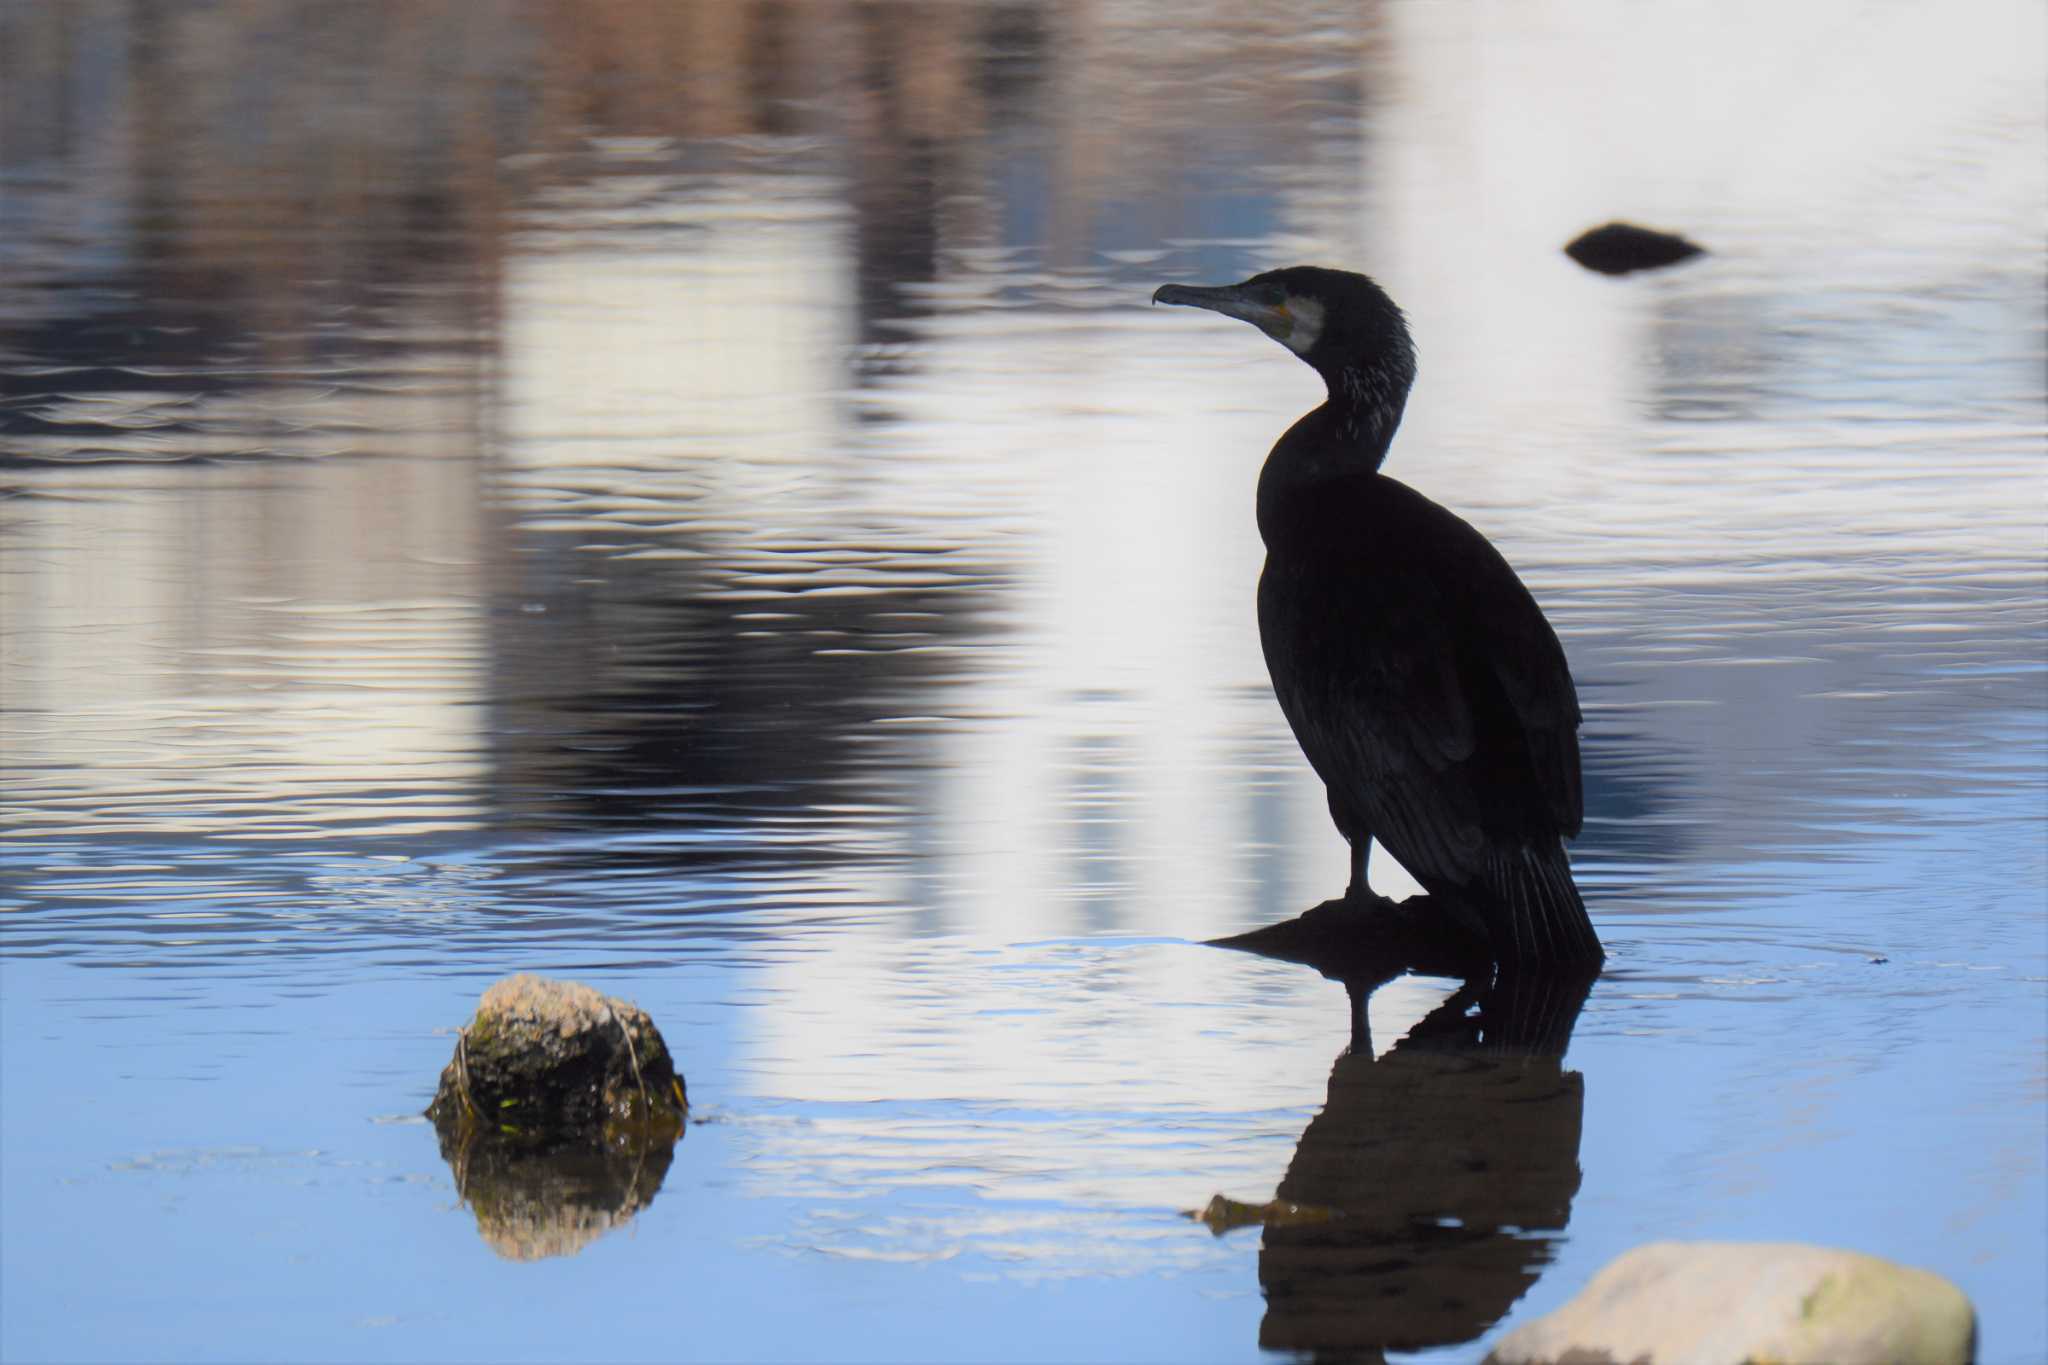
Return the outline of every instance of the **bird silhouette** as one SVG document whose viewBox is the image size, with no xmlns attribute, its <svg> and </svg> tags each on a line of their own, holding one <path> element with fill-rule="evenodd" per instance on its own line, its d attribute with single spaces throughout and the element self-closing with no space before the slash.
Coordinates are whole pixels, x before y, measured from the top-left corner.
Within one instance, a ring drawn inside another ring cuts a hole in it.
<svg viewBox="0 0 2048 1365">
<path fill-rule="evenodd" d="M 1277 699 L 1311 765 L 1327 786 L 1331 816 L 1353 851 L 1348 898 L 1367 898 L 1366 864 L 1374 837 L 1436 898 L 1465 903 L 1484 922 L 1496 959 L 1507 968 L 1586 967 L 1604 956 L 1573 880 L 1563 842 L 1582 826 L 1578 700 L 1562 647 L 1538 605 L 1497 549 L 1464 520 L 1380 471 L 1415 377 L 1415 353 L 1403 314 L 1376 282 L 1358 273 L 1297 266 L 1221 287 L 1162 285 L 1152 300 L 1207 309 L 1254 324 L 1317 371 L 1327 385 L 1327 400 L 1293 424 L 1268 454 L 1257 487 L 1257 522 L 1268 554 L 1257 594 L 1261 640 Z"/>
</svg>

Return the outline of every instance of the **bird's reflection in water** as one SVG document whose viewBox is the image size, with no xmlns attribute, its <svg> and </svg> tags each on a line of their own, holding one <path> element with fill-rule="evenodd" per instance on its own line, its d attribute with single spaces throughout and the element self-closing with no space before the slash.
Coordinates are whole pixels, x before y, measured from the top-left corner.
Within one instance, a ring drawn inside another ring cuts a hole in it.
<svg viewBox="0 0 2048 1365">
<path fill-rule="evenodd" d="M 1584 1105 L 1584 1079 L 1563 1067 L 1563 1056 L 1593 975 L 1494 977 L 1476 934 L 1462 941 L 1442 930 L 1460 917 L 1420 896 L 1404 903 L 1332 901 L 1287 924 L 1222 942 L 1228 946 L 1307 963 L 1346 985 L 1351 1001 L 1351 1041 L 1332 1068 L 1326 1105 L 1303 1134 L 1265 1222 L 1258 1274 L 1266 1302 L 1260 1346 L 1310 1353 L 1316 1361 L 1376 1361 L 1385 1352 L 1465 1343 L 1485 1333 L 1536 1282 L 1566 1226 L 1581 1177 L 1578 1156 Z M 1466 984 L 1376 1059 L 1366 1008 L 1373 991 L 1410 968 L 1461 977 Z"/>
</svg>

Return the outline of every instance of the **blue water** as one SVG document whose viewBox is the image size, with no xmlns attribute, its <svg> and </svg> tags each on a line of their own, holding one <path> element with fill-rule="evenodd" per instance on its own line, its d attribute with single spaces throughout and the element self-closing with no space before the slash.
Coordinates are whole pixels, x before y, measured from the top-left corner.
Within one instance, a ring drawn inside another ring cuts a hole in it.
<svg viewBox="0 0 2048 1365">
<path fill-rule="evenodd" d="M 2035 6 L 1921 14 L 1850 2 L 1715 22 L 1570 6 L 1488 17 L 1411 2 L 1358 13 L 1302 2 L 1161 28 L 1116 7 L 675 5 L 189 9 L 26 3 L 0 17 L 0 1358 L 17 1359 L 1211 1360 L 1473 1358 L 1653 1238 L 1807 1240 L 1885 1255 L 1950 1276 L 1976 1301 L 1988 1363 L 2048 1357 L 2048 531 L 2042 503 L 2048 107 Z M 1355 1050 L 1345 989 L 1308 968 L 1201 945 L 1295 915 L 1343 887 L 1345 854 L 1266 684 L 1253 612 L 1257 462 L 1317 383 L 1249 329 L 1143 303 L 1153 287 L 1305 260 L 1370 269 L 1410 313 L 1423 372 L 1388 469 L 1471 519 L 1515 562 L 1563 637 L 1584 702 L 1587 828 L 1572 857 L 1610 958 L 1530 1119 L 1430 1063 L 1426 1023 L 1456 983 L 1408 978 L 1378 990 Z M 519 969 L 581 979 L 649 1009 L 687 1073 L 694 1119 L 653 1201 L 527 1258 L 463 1196 L 420 1113 L 481 990 Z M 1376 1245 L 1404 1247 L 1403 1293 L 1466 1306 L 1333 1322 L 1287 1305 L 1286 1234 L 1190 1221 L 1215 1193 L 1262 1203 L 1338 1143 L 1372 1145 L 1349 1190 Z M 1615 215 L 1685 230 L 1710 254 L 1656 276 L 1588 276 L 1557 247 Z M 1523 1154 L 1515 1179 L 1442 1186 L 1434 1155 L 1493 1135 Z"/>
</svg>

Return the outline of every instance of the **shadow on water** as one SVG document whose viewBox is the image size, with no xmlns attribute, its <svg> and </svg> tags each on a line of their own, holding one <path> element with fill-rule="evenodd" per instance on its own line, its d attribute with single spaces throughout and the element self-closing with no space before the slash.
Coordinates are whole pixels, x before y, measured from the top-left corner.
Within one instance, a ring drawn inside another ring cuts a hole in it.
<svg viewBox="0 0 2048 1365">
<path fill-rule="evenodd" d="M 1326 1105 L 1303 1132 L 1265 1223 L 1258 1275 L 1267 1306 L 1258 1341 L 1265 1349 L 1307 1352 L 1318 1362 L 1380 1361 L 1384 1352 L 1455 1345 L 1475 1340 L 1503 1318 L 1540 1277 L 1563 1237 L 1581 1181 L 1579 1155 L 1585 1100 L 1583 1076 L 1564 1069 L 1562 1056 L 1595 977 L 1494 976 L 1486 961 L 1481 930 L 1468 911 L 1419 895 L 1401 903 L 1325 902 L 1293 921 L 1215 942 L 1219 945 L 1310 965 L 1346 987 L 1350 1006 L 1350 1043 L 1331 1068 Z M 1412 967 L 1465 982 L 1382 1055 L 1375 1056 L 1367 1011 L 1371 994 Z"/>
</svg>

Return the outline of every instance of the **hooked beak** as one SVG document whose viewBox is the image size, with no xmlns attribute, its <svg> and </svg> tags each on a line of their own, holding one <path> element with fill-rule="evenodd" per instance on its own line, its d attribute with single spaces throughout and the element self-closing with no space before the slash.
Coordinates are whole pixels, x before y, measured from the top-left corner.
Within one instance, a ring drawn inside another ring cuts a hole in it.
<svg viewBox="0 0 2048 1365">
<path fill-rule="evenodd" d="M 1274 338 L 1285 338 L 1293 328 L 1293 318 L 1285 306 L 1258 302 L 1248 296 L 1242 286 L 1198 286 L 1167 284 L 1155 290 L 1151 302 L 1198 307 L 1251 323 Z"/>
</svg>

